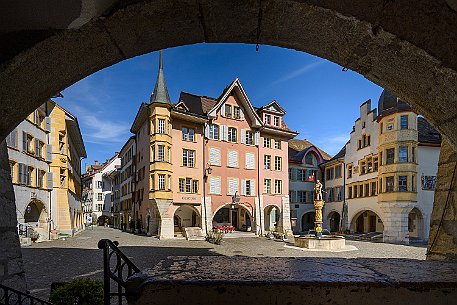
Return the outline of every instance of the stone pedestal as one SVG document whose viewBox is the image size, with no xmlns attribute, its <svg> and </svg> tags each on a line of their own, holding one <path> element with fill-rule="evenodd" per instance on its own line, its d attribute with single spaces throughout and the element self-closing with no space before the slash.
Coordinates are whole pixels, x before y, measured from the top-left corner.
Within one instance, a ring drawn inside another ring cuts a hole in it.
<svg viewBox="0 0 457 305">
<path fill-rule="evenodd" d="M 382 203 L 380 208 L 382 209 L 384 216 L 383 223 L 384 227 L 383 236 L 383 241 L 387 243 L 402 244 L 409 245 L 408 216 L 408 215 L 415 205 L 413 202 L 394 202 L 392 203 Z"/>
</svg>

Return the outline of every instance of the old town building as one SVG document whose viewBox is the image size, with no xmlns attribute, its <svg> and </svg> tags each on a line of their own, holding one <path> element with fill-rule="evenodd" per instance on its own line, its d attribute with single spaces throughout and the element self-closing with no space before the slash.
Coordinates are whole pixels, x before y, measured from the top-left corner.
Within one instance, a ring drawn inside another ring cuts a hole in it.
<svg viewBox="0 0 457 305">
<path fill-rule="evenodd" d="M 314 198 L 314 189 L 317 179 L 322 180 L 321 168 L 318 166 L 332 157 L 308 141 L 307 140 L 291 139 L 288 144 L 289 146 L 288 156 L 289 178 L 289 194 L 292 228 L 295 233 L 302 233 L 314 228 L 315 215 L 315 211 L 313 202 Z"/>
<path fill-rule="evenodd" d="M 161 238 L 171 238 L 184 234 L 185 227 L 200 227 L 204 233 L 216 226 L 224 226 L 239 230 L 249 231 L 258 234 L 279 228 L 290 232 L 290 219 L 287 160 L 288 140 L 298 134 L 289 129 L 283 120 L 285 112 L 276 100 L 260 108 L 255 108 L 250 101 L 239 80 L 235 80 L 226 87 L 218 98 L 213 98 L 182 92 L 177 103 L 171 103 L 165 82 L 161 57 L 156 85 L 148 103 L 142 103 L 130 130 L 136 135 L 137 152 L 136 157 L 137 183 L 135 201 L 142 230 L 150 235 L 157 235 Z"/>
<path fill-rule="evenodd" d="M 112 181 L 111 173 L 119 168 L 120 168 L 121 161 L 119 157 L 119 153 L 116 152 L 113 157 L 107 160 L 102 164 L 95 160 L 94 165 L 86 166 L 86 171 L 83 176 L 83 193 L 85 212 L 85 220 L 86 224 L 90 218 L 91 216 L 92 222 L 96 222 L 100 225 L 109 224 L 112 222 Z"/>
<path fill-rule="evenodd" d="M 388 242 L 408 244 L 411 239 L 424 240 L 428 237 L 433 202 L 441 140 L 441 136 L 424 118 L 420 116 L 406 103 L 384 90 L 379 100 L 377 109 L 371 109 L 371 101 L 369 100 L 360 106 L 360 117 L 356 120 L 348 142 L 338 154 L 322 166 L 325 171 L 326 203 L 325 211 L 327 223 L 333 231 L 344 229 L 359 233 L 373 232 L 372 237 L 376 236 L 375 232 L 382 233 L 383 241 Z M 339 224 L 335 219 L 340 220 Z"/>
<path fill-rule="evenodd" d="M 17 206 L 17 215 L 20 233 L 30 237 L 31 229 L 39 234 L 39 240 L 47 239 L 58 234 L 67 234 L 71 235 L 82 229 L 81 180 L 80 159 L 86 157 L 85 148 L 77 120 L 74 116 L 53 101 L 48 101 L 32 113 L 11 132 L 7 138 L 8 155 L 10 160 L 11 173 Z"/>
</svg>

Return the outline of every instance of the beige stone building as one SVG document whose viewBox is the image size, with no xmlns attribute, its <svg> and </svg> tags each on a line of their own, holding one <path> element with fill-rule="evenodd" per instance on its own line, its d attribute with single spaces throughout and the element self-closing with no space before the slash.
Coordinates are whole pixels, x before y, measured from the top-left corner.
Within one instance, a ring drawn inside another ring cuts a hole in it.
<svg viewBox="0 0 457 305">
<path fill-rule="evenodd" d="M 31 229 L 40 234 L 39 240 L 44 240 L 59 233 L 64 234 L 72 234 L 82 229 L 80 195 L 81 197 L 80 168 L 80 159 L 86 156 L 84 145 L 77 120 L 74 116 L 53 101 L 48 101 L 33 112 L 8 135 L 7 142 L 9 160 L 16 201 L 16 209 L 20 232 L 24 236 L 30 236 Z"/>
<path fill-rule="evenodd" d="M 360 105 L 360 117 L 356 120 L 348 142 L 338 154 L 324 164 L 326 196 L 325 219 L 328 228 L 334 231 L 345 229 L 358 233 L 369 233 L 366 237 L 381 238 L 386 242 L 409 244 L 410 240 L 424 240 L 428 237 L 441 141 L 441 135 L 422 117 L 412 110 L 410 106 L 385 90 L 379 99 L 378 108 L 372 109 L 370 100 Z"/>
</svg>

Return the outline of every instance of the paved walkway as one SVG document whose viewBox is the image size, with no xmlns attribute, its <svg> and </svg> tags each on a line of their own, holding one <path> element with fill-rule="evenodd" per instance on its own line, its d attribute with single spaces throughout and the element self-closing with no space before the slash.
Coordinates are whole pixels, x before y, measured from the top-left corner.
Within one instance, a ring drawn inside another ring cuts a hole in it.
<svg viewBox="0 0 457 305">
<path fill-rule="evenodd" d="M 123 252 L 142 270 L 153 267 L 161 260 L 169 256 L 221 256 L 278 257 L 329 257 L 352 258 L 362 257 L 367 258 L 405 258 L 419 260 L 425 260 L 426 245 L 407 246 L 356 241 L 347 241 L 347 244 L 357 247 L 358 251 L 343 252 L 339 253 L 303 251 L 286 247 L 284 242 L 269 240 L 265 238 L 227 238 L 220 246 L 211 244 L 205 241 L 169 240 L 159 240 L 155 238 L 134 235 L 110 228 L 96 227 L 92 230 L 87 230 L 69 239 L 34 244 L 30 247 L 22 249 L 29 289 L 36 296 L 47 299 L 49 294 L 49 288 L 51 283 L 86 277 L 102 279 L 102 251 L 97 248 L 97 244 L 100 239 L 105 238 L 118 241 Z"/>
</svg>

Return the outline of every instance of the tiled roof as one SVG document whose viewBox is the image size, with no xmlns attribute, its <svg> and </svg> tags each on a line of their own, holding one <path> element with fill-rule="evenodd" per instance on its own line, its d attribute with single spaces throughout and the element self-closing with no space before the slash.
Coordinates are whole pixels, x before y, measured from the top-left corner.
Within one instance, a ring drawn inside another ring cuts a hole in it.
<svg viewBox="0 0 457 305">
<path fill-rule="evenodd" d="M 429 144 L 440 145 L 441 143 L 441 136 L 439 132 L 429 123 L 422 117 L 418 117 L 418 139 L 419 143 Z"/>
<path fill-rule="evenodd" d="M 294 161 L 301 162 L 308 148 L 312 146 L 316 147 L 321 154 L 324 160 L 328 160 L 331 159 L 331 156 L 321 149 L 307 140 L 292 139 L 288 141 L 289 149 L 289 159 Z"/>
<path fill-rule="evenodd" d="M 346 147 L 347 143 L 346 143 L 337 154 L 330 159 L 331 160 L 335 160 L 340 158 L 344 158 L 345 156 L 346 151 Z"/>
<path fill-rule="evenodd" d="M 217 102 L 217 100 L 215 99 L 203 96 L 200 96 L 193 94 L 185 92 L 181 92 L 179 100 L 179 102 L 183 102 L 188 108 L 190 113 L 196 114 L 199 115 L 205 115 L 209 112 L 208 111 L 212 109 Z"/>
</svg>

